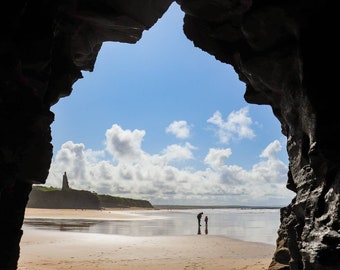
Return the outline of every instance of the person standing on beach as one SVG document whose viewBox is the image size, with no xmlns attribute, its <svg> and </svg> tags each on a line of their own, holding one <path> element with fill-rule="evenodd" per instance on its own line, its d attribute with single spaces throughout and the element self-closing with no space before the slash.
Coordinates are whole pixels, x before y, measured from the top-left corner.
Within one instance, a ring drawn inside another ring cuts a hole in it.
<svg viewBox="0 0 340 270">
<path fill-rule="evenodd" d="M 204 218 L 205 224 L 205 234 L 208 234 L 208 216 L 205 216 L 205 220 Z"/>
<path fill-rule="evenodd" d="M 204 212 L 200 212 L 197 216 L 198 222 L 198 227 L 202 226 L 201 225 L 201 220 L 203 213 Z"/>
</svg>

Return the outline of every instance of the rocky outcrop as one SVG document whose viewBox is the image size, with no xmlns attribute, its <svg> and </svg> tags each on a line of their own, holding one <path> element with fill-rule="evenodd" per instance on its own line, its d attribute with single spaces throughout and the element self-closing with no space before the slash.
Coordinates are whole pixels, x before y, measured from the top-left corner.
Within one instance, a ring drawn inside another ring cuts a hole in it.
<svg viewBox="0 0 340 270">
<path fill-rule="evenodd" d="M 289 205 L 281 210 L 281 225 L 278 232 L 277 248 L 268 269 L 294 269 L 321 270 L 340 269 L 339 177 L 340 163 L 338 140 L 340 125 L 337 120 L 338 108 L 334 77 L 330 64 L 334 55 L 336 8 L 327 1 L 317 0 L 304 1 L 230 0 L 177 0 L 185 14 L 183 31 L 194 45 L 209 53 L 219 61 L 233 66 L 239 77 L 246 85 L 245 100 L 250 103 L 271 106 L 274 114 L 281 123 L 282 132 L 287 138 L 287 150 L 289 157 L 289 171 L 287 177 L 287 188 L 295 192 L 296 196 Z M 33 183 L 43 183 L 47 177 L 52 155 L 51 135 L 50 126 L 54 118 L 49 107 L 71 93 L 73 83 L 82 77 L 81 70 L 92 71 L 99 50 L 103 41 L 134 43 L 140 39 L 143 31 L 148 30 L 162 15 L 173 1 L 161 0 L 68 0 L 62 1 L 30 0 L 22 1 L 6 1 L 5 8 L 1 9 L 0 24 L 2 36 L 0 50 L 0 119 L 3 128 L 0 134 L 0 174 L 1 178 L 0 217 L 1 250 L 7 251 L 0 254 L 0 269 L 16 269 L 24 210 Z"/>
<path fill-rule="evenodd" d="M 340 171 L 337 138 L 339 125 L 327 118 L 338 114 L 336 107 L 337 99 L 331 88 L 327 69 L 315 67 L 327 67 L 332 55 L 328 48 L 332 41 L 331 36 L 325 34 L 325 29 L 333 26 L 330 15 L 331 9 L 325 2 L 319 1 L 178 1 L 186 13 L 184 24 L 184 32 L 194 45 L 209 53 L 222 62 L 232 65 L 242 81 L 246 83 L 245 100 L 250 103 L 271 105 L 274 114 L 281 123 L 282 133 L 287 136 L 287 149 L 289 157 L 289 169 L 287 187 L 297 194 L 289 206 L 281 210 L 281 225 L 278 233 L 277 248 L 269 269 L 340 269 L 339 176 Z"/>
<path fill-rule="evenodd" d="M 82 77 L 81 71 L 92 71 L 102 42 L 109 41 L 136 43 L 141 37 L 143 32 L 153 26 L 164 13 L 172 2 L 168 0 L 66 0 L 60 1 L 38 0 L 13 0 L 4 2 L 0 11 L 0 60 L 0 122 L 2 127 L 0 135 L 0 269 L 5 270 L 16 269 L 20 251 L 19 245 L 22 234 L 22 225 L 28 197 L 34 183 L 44 183 L 48 174 L 52 157 L 51 130 L 50 126 L 54 119 L 54 115 L 50 109 L 60 98 L 70 95 L 74 83 Z"/>
<path fill-rule="evenodd" d="M 53 189 L 51 190 L 42 190 L 34 186 L 30 194 L 28 204 L 27 202 L 27 207 L 34 208 L 62 209 L 101 209 L 100 201 L 97 195 L 89 191 L 83 190 L 66 189 L 62 190 Z"/>
<path fill-rule="evenodd" d="M 49 188 L 41 186 L 34 186 L 29 196 L 27 207 L 34 208 L 63 209 L 92 209 L 115 208 L 130 208 L 134 207 L 141 208 L 153 208 L 152 204 L 147 200 L 127 198 L 95 193 L 85 190 L 78 190 L 69 188 L 65 189 L 66 188 L 59 189 L 51 187 Z"/>
</svg>

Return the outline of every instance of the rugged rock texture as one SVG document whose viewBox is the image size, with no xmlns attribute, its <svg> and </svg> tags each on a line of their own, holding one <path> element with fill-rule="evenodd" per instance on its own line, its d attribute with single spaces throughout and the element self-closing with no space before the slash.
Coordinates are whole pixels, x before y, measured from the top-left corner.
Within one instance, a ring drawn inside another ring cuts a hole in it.
<svg viewBox="0 0 340 270">
<path fill-rule="evenodd" d="M 143 31 L 148 30 L 164 13 L 172 2 L 167 0 L 76 0 L 12 0 L 3 2 L 0 11 L 0 114 L 1 131 L 0 139 L 0 270 L 16 269 L 20 252 L 19 245 L 22 233 L 22 226 L 26 204 L 33 183 L 44 183 L 48 174 L 52 156 L 51 133 L 50 126 L 55 117 L 49 108 L 61 98 L 71 94 L 73 83 L 82 77 L 81 70 L 92 71 L 99 50 L 103 41 L 112 41 L 130 43 L 135 43 L 141 38 Z"/>
<path fill-rule="evenodd" d="M 290 161 L 286 187 L 297 193 L 291 204 L 281 210 L 281 222 L 276 249 L 269 269 L 306 269 L 319 270 L 340 269 L 339 176 L 340 148 L 337 143 L 340 125 L 336 118 L 338 114 L 336 93 L 329 63 L 334 58 L 335 8 L 326 1 L 279 0 L 275 1 L 261 0 L 177 0 L 185 14 L 184 32 L 194 45 L 209 53 L 221 62 L 232 65 L 242 81 L 246 83 L 245 100 L 250 103 L 271 105 L 274 115 L 281 121 L 282 132 L 287 138 L 287 149 Z M 6 250 L 0 254 L 0 269 L 16 269 L 23 216 L 32 183 L 44 183 L 48 173 L 52 154 L 50 127 L 54 117 L 49 108 L 60 99 L 71 94 L 73 83 L 81 78 L 81 70 L 92 71 L 99 50 L 103 41 L 113 41 L 135 43 L 140 39 L 144 30 L 148 30 L 167 9 L 172 1 L 168 0 L 63 0 L 59 1 L 37 0 L 11 0 L 1 9 L 0 74 L 0 119 L 2 126 L 0 137 L 1 194 L 0 201 L 0 250 Z"/>
<path fill-rule="evenodd" d="M 325 30 L 333 27 L 331 9 L 322 1 L 205 1 L 182 0 L 178 2 L 186 13 L 184 28 L 185 34 L 199 47 L 213 55 L 219 60 L 232 65 L 242 81 L 246 83 L 245 100 L 250 103 L 270 105 L 275 115 L 281 123 L 283 134 L 287 136 L 287 149 L 290 160 L 287 187 L 297 193 L 292 203 L 281 211 L 281 223 L 276 251 L 269 269 L 340 269 L 339 176 L 339 158 L 337 140 L 339 125 L 327 118 L 338 114 L 336 106 L 337 100 L 329 83 L 328 71 L 314 66 L 325 67 L 332 56 L 329 47 L 332 42 L 331 36 L 325 34 Z"/>
</svg>

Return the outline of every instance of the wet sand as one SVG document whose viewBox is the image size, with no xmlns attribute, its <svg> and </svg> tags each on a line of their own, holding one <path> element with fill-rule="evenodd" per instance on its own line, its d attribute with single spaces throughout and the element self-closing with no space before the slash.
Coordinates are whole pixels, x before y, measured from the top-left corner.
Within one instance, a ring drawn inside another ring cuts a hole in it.
<svg viewBox="0 0 340 270">
<path fill-rule="evenodd" d="M 215 270 L 265 270 L 269 266 L 275 247 L 267 244 L 240 241 L 225 237 L 205 235 L 179 236 L 128 236 L 86 233 L 54 231 L 25 228 L 21 243 L 21 252 L 18 270 L 61 270 L 65 269 L 82 270 L 145 270 L 192 270 L 196 269 Z M 37 217 L 83 219 L 141 219 L 143 215 L 135 215 L 136 211 L 132 212 L 124 210 L 112 210 L 102 211 L 94 210 L 26 209 L 26 217 Z"/>
</svg>

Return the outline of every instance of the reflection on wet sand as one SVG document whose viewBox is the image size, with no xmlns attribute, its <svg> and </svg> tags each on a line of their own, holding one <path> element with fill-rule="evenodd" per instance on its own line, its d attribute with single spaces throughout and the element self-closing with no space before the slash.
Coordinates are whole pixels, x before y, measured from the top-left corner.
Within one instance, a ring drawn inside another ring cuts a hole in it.
<svg viewBox="0 0 340 270">
<path fill-rule="evenodd" d="M 203 217 L 202 226 L 198 226 L 197 217 L 197 209 L 181 210 L 113 211 L 99 211 L 100 217 L 96 219 L 91 211 L 82 211 L 80 216 L 77 211 L 69 211 L 67 215 L 52 215 L 61 212 L 57 210 L 44 213 L 46 217 L 38 216 L 36 212 L 27 212 L 31 215 L 26 215 L 23 228 L 48 230 L 80 232 L 134 236 L 172 236 L 206 234 L 213 236 L 220 235 L 248 241 L 261 242 L 275 244 L 279 222 L 279 210 L 270 210 L 215 209 L 205 209 L 204 214 L 209 217 L 209 226 L 207 218 Z"/>
</svg>

